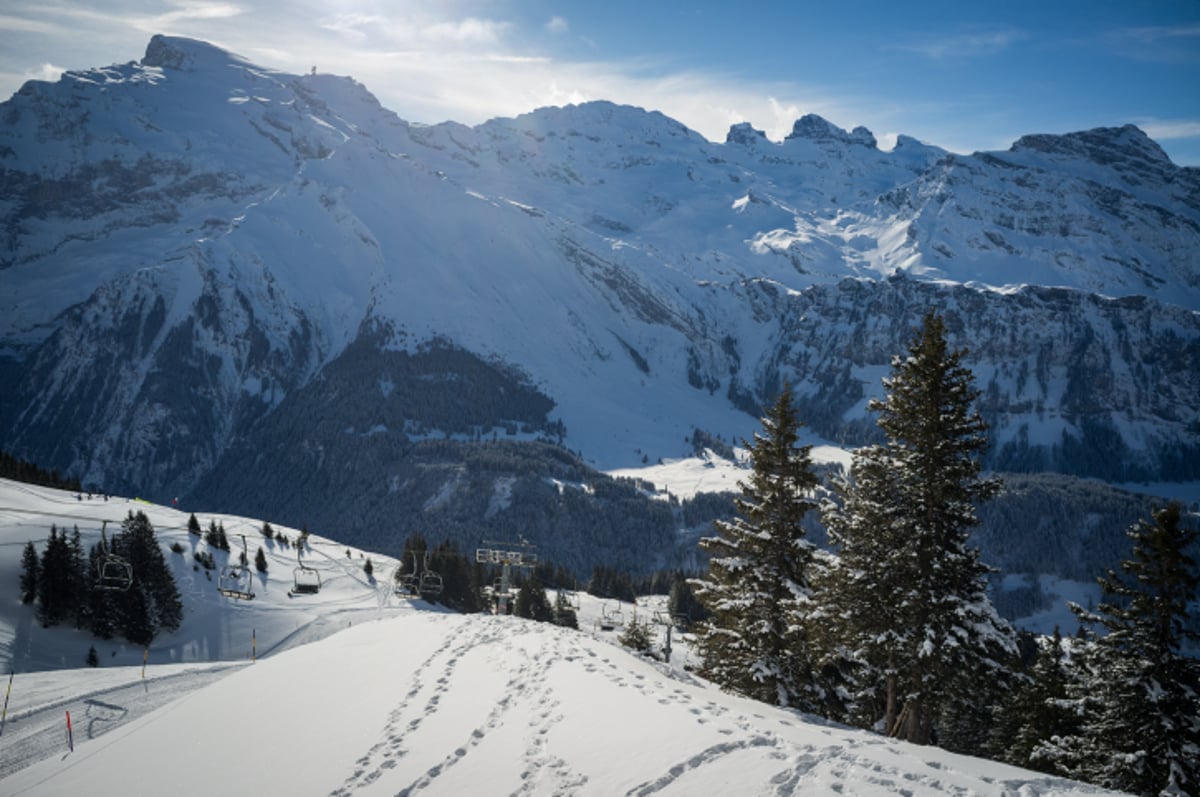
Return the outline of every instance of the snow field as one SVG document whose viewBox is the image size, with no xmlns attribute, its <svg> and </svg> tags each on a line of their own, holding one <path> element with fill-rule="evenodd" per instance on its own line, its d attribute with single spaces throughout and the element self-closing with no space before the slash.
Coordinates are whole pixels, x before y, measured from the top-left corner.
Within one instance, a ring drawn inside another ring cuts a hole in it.
<svg viewBox="0 0 1200 797">
<path fill-rule="evenodd" d="M 315 536 L 306 563 L 323 573 L 320 594 L 288 598 L 295 549 L 272 548 L 268 575 L 255 582 L 255 600 L 229 602 L 179 554 L 167 554 L 183 593 L 186 615 L 181 628 L 154 641 L 143 678 L 142 651 L 115 641 L 97 644 L 103 666 L 83 668 L 83 655 L 94 640 L 71 628 L 43 629 L 13 595 L 0 603 L 0 652 L 5 670 L 16 674 L 0 751 L 0 795 L 115 794 L 205 795 L 224 790 L 240 794 L 413 795 L 509 794 L 530 795 L 777 795 L 794 793 L 1040 795 L 1095 794 L 1094 788 L 936 749 L 913 746 L 723 693 L 684 668 L 696 664 L 687 636 L 675 633 L 670 664 L 637 657 L 616 643 L 621 630 L 599 631 L 596 620 L 620 606 L 625 623 L 634 621 L 635 607 L 580 594 L 579 631 L 492 615 L 460 615 L 393 595 L 387 580 L 395 561 Z M 16 586 L 24 541 L 45 539 L 50 523 L 89 525 L 85 545 L 98 536 L 99 518 L 116 519 L 132 507 L 148 513 L 164 548 L 188 537 L 185 512 L 123 499 L 77 499 L 70 494 L 0 480 L 0 582 Z M 635 617 L 645 623 L 665 608 L 665 597 L 639 598 Z M 213 514 L 230 529 L 260 527 L 261 521 Z M 71 711 L 75 748 L 67 751 L 65 712 Z M 366 578 L 359 553 L 376 563 L 377 580 Z M 256 662 L 249 662 L 251 633 L 258 641 Z M 196 512 L 204 527 L 211 516 Z"/>
<path fill-rule="evenodd" d="M 908 745 L 724 694 L 693 678 L 682 679 L 588 634 L 507 617 L 465 616 L 413 611 L 396 617 L 357 624 L 329 638 L 245 666 L 99 738 L 77 738 L 75 753 L 53 755 L 4 779 L 7 794 L 134 793 L 211 794 L 221 783 L 247 794 L 539 794 L 652 795 L 840 793 L 869 795 L 946 793 L 1047 795 L 1098 793 L 1094 789 L 997 764 Z"/>
</svg>

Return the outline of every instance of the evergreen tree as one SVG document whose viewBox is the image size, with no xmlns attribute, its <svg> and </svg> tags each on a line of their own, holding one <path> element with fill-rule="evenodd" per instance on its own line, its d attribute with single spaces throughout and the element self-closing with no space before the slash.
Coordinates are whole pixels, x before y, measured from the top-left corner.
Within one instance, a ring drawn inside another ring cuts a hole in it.
<svg viewBox="0 0 1200 797">
<path fill-rule="evenodd" d="M 73 530 L 69 546 L 70 562 L 72 604 L 77 628 L 90 629 L 92 606 L 90 594 L 93 587 L 93 581 L 89 558 L 84 550 L 79 529 L 77 525 Z"/>
<path fill-rule="evenodd" d="M 635 601 L 637 597 L 630 574 L 618 571 L 616 568 L 604 565 L 595 565 L 589 582 L 587 591 L 596 597 L 607 598 L 629 602 Z"/>
<path fill-rule="evenodd" d="M 536 576 L 530 576 L 520 585 L 512 613 L 516 616 L 543 622 L 551 622 L 553 618 L 553 611 L 544 587 Z"/>
<path fill-rule="evenodd" d="M 122 531 L 112 539 L 113 551 L 130 563 L 133 571 L 133 584 L 129 589 L 112 594 L 117 610 L 116 621 L 123 636 L 133 644 L 146 645 L 162 630 L 175 631 L 182 622 L 183 612 L 182 601 L 169 566 L 158 542 L 153 528 L 146 515 L 140 511 L 135 514 L 131 512 L 122 525 Z"/>
<path fill-rule="evenodd" d="M 74 579 L 69 545 L 64 534 L 60 534 L 56 527 L 52 525 L 40 563 L 39 598 L 38 615 L 43 627 L 51 627 L 67 619 L 72 613 L 72 599 L 71 590 Z"/>
<path fill-rule="evenodd" d="M 941 317 L 930 311 L 904 358 L 894 357 L 891 376 L 884 380 L 885 398 L 870 402 L 887 442 L 855 451 L 850 476 L 837 485 L 842 504 L 826 506 L 824 516 L 831 541 L 838 547 L 839 562 L 829 582 L 828 609 L 835 624 L 831 636 L 841 647 L 833 655 L 853 677 L 860 720 L 866 710 L 883 720 L 887 734 L 918 743 L 930 743 L 939 716 L 965 716 L 974 683 L 1008 673 L 1008 660 L 1017 653 L 1013 628 L 997 615 L 986 594 L 987 567 L 980 562 L 977 549 L 967 545 L 971 528 L 978 524 L 974 506 L 997 492 L 999 483 L 982 477 L 978 457 L 987 444 L 985 422 L 971 407 L 977 395 L 970 371 L 960 364 L 965 351 L 948 349 Z"/>
<path fill-rule="evenodd" d="M 99 657 L 94 645 L 89 646 L 89 650 L 85 659 L 86 664 L 91 667 L 99 667 Z"/>
<path fill-rule="evenodd" d="M 37 599 L 39 591 L 39 584 L 40 564 L 38 554 L 32 541 L 28 541 L 24 549 L 22 557 L 22 573 L 20 579 L 20 590 L 22 604 L 31 604 Z"/>
<path fill-rule="evenodd" d="M 187 527 L 189 534 L 196 536 L 201 536 L 201 527 L 199 522 L 194 513 L 189 516 Z"/>
<path fill-rule="evenodd" d="M 482 571 L 480 566 L 467 560 L 452 541 L 446 540 L 435 549 L 431 558 L 433 566 L 442 577 L 443 587 L 442 593 L 438 597 L 438 603 L 461 612 L 470 613 L 481 611 L 482 603 L 480 592 L 480 585 L 482 581 Z"/>
<path fill-rule="evenodd" d="M 648 622 L 638 620 L 636 616 L 625 626 L 617 641 L 622 645 L 636 652 L 644 654 L 651 654 L 654 641 L 654 635 Z"/>
<path fill-rule="evenodd" d="M 997 719 L 989 751 L 991 756 L 1023 768 L 1032 769 L 1052 774 L 1056 771 L 1055 763 L 1042 753 L 1045 740 L 1077 734 L 1079 727 L 1078 718 L 1068 699 L 1070 676 L 1067 662 L 1068 644 L 1056 628 L 1052 637 L 1044 639 L 1026 679 L 996 708 Z"/>
<path fill-rule="evenodd" d="M 255 564 L 256 570 L 261 573 L 266 573 L 268 570 L 268 563 L 263 549 L 260 545 L 256 551 Z"/>
<path fill-rule="evenodd" d="M 367 557 L 364 563 L 363 568 L 364 573 L 369 577 L 367 578 L 372 578 L 373 574 L 374 566 L 370 557 Z"/>
<path fill-rule="evenodd" d="M 1191 554 L 1200 532 L 1182 525 L 1180 504 L 1174 502 L 1152 513 L 1153 523 L 1143 519 L 1127 531 L 1133 542 L 1132 558 L 1121 562 L 1122 575 L 1110 570 L 1099 581 L 1106 599 L 1091 613 L 1077 606 L 1071 607 L 1089 627 L 1089 647 L 1072 690 L 1083 716 L 1081 733 L 1047 742 L 1044 754 L 1067 774 L 1102 786 L 1144 795 L 1200 793 L 1200 662 L 1186 654 L 1187 646 L 1200 640 L 1188 603 L 1195 599 L 1200 581 L 1200 570 Z M 1103 636 L 1093 631 L 1098 624 L 1106 630 Z"/>
<path fill-rule="evenodd" d="M 677 573 L 670 586 L 668 602 L 668 610 L 673 618 L 683 618 L 684 627 L 689 627 L 692 623 L 706 619 L 707 613 L 702 604 L 696 597 L 689 579 Z"/>
<path fill-rule="evenodd" d="M 89 629 L 96 636 L 102 639 L 111 639 L 117 632 L 117 611 L 116 600 L 112 591 L 104 589 L 92 589 L 89 593 Z M 100 559 L 106 549 L 106 541 L 102 533 L 102 542 L 92 547 L 89 557 L 89 572 L 98 573 L 100 569 Z"/>
<path fill-rule="evenodd" d="M 216 520 L 212 519 L 208 528 L 205 534 L 205 541 L 211 548 L 220 549 L 222 544 L 220 543 L 221 535 Z"/>
<path fill-rule="evenodd" d="M 574 605 L 569 600 L 567 591 L 563 589 L 559 589 L 556 594 L 553 609 L 553 613 L 552 622 L 557 625 L 569 628 L 578 629 L 578 615 Z"/>
<path fill-rule="evenodd" d="M 734 501 L 739 515 L 729 521 L 715 521 L 718 536 L 702 538 L 700 546 L 710 554 L 708 575 L 694 581 L 696 595 L 710 613 L 710 618 L 698 627 L 697 642 L 708 676 L 721 686 L 771 704 L 815 711 L 826 699 L 815 675 L 809 641 L 813 608 L 811 584 L 816 561 L 814 544 L 806 539 L 802 519 L 815 506 L 812 497 L 818 481 L 812 469 L 809 446 L 799 446 L 799 427 L 790 386 L 786 385 L 763 420 L 763 434 L 756 434 L 753 443 L 743 441 L 750 452 L 752 471 L 747 480 L 740 483 L 741 496 Z"/>
</svg>

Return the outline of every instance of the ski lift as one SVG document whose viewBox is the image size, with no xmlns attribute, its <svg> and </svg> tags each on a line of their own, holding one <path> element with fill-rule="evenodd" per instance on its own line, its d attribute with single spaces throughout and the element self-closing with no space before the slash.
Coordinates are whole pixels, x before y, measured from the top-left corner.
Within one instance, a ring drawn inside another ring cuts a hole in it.
<svg viewBox="0 0 1200 797">
<path fill-rule="evenodd" d="M 577 612 L 581 610 L 581 603 L 577 590 L 561 589 L 558 592 L 558 601 L 567 609 Z"/>
<path fill-rule="evenodd" d="M 601 631 L 612 631 L 624 625 L 624 616 L 619 602 L 614 605 L 614 608 L 610 610 L 608 604 L 602 605 L 601 609 L 602 613 L 600 618 L 596 621 L 598 626 Z"/>
<path fill-rule="evenodd" d="M 237 565 L 225 564 L 218 579 L 218 592 L 223 596 L 235 599 L 244 600 L 254 599 L 255 595 L 252 589 L 252 576 L 246 551 L 246 544 L 245 535 L 238 535 L 242 537 L 243 546 L 242 561 Z"/>
<path fill-rule="evenodd" d="M 403 574 L 404 564 L 399 564 L 393 572 L 392 579 L 394 586 L 394 593 L 398 595 L 410 596 L 416 594 L 419 580 L 415 574 Z"/>
<path fill-rule="evenodd" d="M 397 585 L 396 588 L 396 593 L 411 596 L 419 594 L 420 583 L 419 566 L 417 560 L 416 553 L 412 551 L 413 567 L 412 572 L 400 576 L 400 569 L 402 565 L 398 566 L 394 579 Z"/>
<path fill-rule="evenodd" d="M 123 591 L 129 589 L 133 582 L 133 569 L 131 564 L 124 558 L 110 551 L 105 536 L 107 521 L 102 521 L 101 542 L 100 554 L 96 561 L 97 574 L 94 585 L 97 589 L 113 591 Z"/>
<path fill-rule="evenodd" d="M 298 546 L 297 551 L 298 566 L 293 570 L 294 578 L 294 585 L 290 594 L 294 595 L 301 594 L 315 594 L 319 593 L 322 585 L 319 573 L 315 568 L 305 566 L 301 560 L 301 551 Z"/>
<path fill-rule="evenodd" d="M 424 567 L 419 580 L 418 589 L 421 596 L 427 599 L 439 596 L 442 592 L 444 586 L 442 576 L 438 573 L 430 569 L 429 564 L 431 556 L 431 552 L 426 551 L 424 559 Z"/>
</svg>

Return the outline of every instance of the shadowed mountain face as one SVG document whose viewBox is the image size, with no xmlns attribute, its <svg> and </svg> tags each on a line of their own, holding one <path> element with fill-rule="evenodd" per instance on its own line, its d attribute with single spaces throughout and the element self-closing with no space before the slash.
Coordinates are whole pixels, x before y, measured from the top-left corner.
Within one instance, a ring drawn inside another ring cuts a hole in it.
<svg viewBox="0 0 1200 797">
<path fill-rule="evenodd" d="M 725 143 L 712 143 L 661 114 L 602 102 L 545 110 L 475 126 L 406 124 L 349 77 L 281 74 L 200 42 L 156 35 L 142 61 L 67 74 L 56 84 L 31 82 L 0 108 L 0 435 L 12 452 L 100 486 L 161 498 L 191 494 L 217 505 L 281 517 L 302 503 L 321 518 L 406 516 L 407 526 L 495 524 L 519 501 L 602 506 L 598 494 L 561 486 L 601 478 L 590 471 L 685 455 L 696 430 L 731 440 L 753 434 L 759 408 L 789 379 L 811 430 L 848 447 L 871 440 L 875 422 L 864 408 L 928 307 L 942 310 L 955 346 L 966 346 L 993 435 L 991 467 L 1124 479 L 1200 479 L 1200 172 L 1176 166 L 1134 126 L 1021 138 L 1009 151 L 959 156 L 902 136 L 892 152 L 881 152 L 866 129 L 848 132 L 808 115 L 778 144 L 747 125 L 733 126 Z M 612 536 L 623 497 L 597 511 L 588 537 Z M 673 521 L 648 510 L 642 517 L 655 540 Z M 529 523 L 553 532 L 554 510 Z"/>
</svg>

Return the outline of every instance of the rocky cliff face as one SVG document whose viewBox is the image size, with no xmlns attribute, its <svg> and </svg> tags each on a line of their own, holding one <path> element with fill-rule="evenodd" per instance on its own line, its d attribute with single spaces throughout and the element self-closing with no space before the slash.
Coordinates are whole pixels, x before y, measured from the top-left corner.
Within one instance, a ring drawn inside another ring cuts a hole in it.
<svg viewBox="0 0 1200 797">
<path fill-rule="evenodd" d="M 1115 479 L 1197 479 L 1200 448 L 1200 173 L 1174 166 L 1142 131 L 1128 127 L 1022 138 L 1007 152 L 954 155 L 906 137 L 883 153 L 868 130 L 844 131 L 815 116 L 802 117 L 784 142 L 771 142 L 748 125 L 736 125 L 722 144 L 708 141 L 660 114 L 606 103 L 547 109 L 474 127 L 408 125 L 349 78 L 276 73 L 199 42 L 155 36 L 142 61 L 69 74 L 56 84 L 30 83 L 0 109 L 0 370 L 0 435 L 15 453 L 106 487 L 165 497 L 199 488 L 213 502 L 230 495 L 246 449 L 291 454 L 300 440 L 351 456 L 365 445 L 407 446 L 440 435 L 462 443 L 525 428 L 605 469 L 684 454 L 694 429 L 735 440 L 757 428 L 757 411 L 786 378 L 796 384 L 804 415 L 817 434 L 849 447 L 870 439 L 874 422 L 863 409 L 927 307 L 943 310 L 957 346 L 967 346 L 995 438 L 990 464 L 1007 469 L 1060 471 Z M 439 413 L 429 379 L 476 379 L 484 367 L 514 376 L 474 382 L 524 394 L 530 401 Z M 349 360 L 365 383 L 425 401 L 389 402 L 374 422 L 363 390 L 318 391 Z M 433 350 L 461 352 L 478 362 L 435 375 L 395 363 Z M 351 435 L 359 447 L 332 446 L 337 435 Z"/>
</svg>

